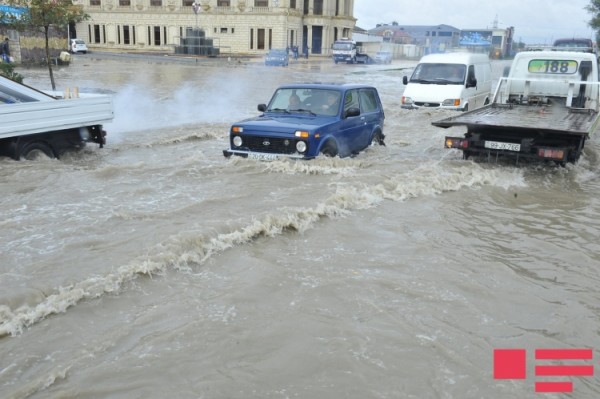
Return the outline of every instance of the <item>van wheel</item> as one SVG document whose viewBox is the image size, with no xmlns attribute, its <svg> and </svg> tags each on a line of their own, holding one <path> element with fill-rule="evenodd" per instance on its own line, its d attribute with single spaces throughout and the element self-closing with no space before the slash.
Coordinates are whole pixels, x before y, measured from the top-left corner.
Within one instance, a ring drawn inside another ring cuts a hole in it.
<svg viewBox="0 0 600 399">
<path fill-rule="evenodd" d="M 54 158 L 56 157 L 51 147 L 46 144 L 42 142 L 33 142 L 25 145 L 22 149 L 20 153 L 18 158 L 24 160 L 35 160 L 41 157 Z"/>
<path fill-rule="evenodd" d="M 331 141 L 329 141 L 321 148 L 320 153 L 325 156 L 328 157 L 334 157 L 338 155 L 338 153 L 337 146 Z"/>
</svg>

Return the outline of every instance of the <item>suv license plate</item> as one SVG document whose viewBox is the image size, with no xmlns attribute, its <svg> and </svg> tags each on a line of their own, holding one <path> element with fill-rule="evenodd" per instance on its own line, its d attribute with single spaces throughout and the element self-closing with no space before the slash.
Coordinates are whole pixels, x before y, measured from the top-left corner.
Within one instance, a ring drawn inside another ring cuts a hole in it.
<svg viewBox="0 0 600 399">
<path fill-rule="evenodd" d="M 519 152 L 520 150 L 520 144 L 489 141 L 485 141 L 484 146 L 485 148 L 501 150 L 505 150 Z"/>
<path fill-rule="evenodd" d="M 279 156 L 275 154 L 255 153 L 249 153 L 248 156 L 251 160 L 252 159 L 267 161 L 271 161 L 276 160 L 280 157 Z"/>
</svg>

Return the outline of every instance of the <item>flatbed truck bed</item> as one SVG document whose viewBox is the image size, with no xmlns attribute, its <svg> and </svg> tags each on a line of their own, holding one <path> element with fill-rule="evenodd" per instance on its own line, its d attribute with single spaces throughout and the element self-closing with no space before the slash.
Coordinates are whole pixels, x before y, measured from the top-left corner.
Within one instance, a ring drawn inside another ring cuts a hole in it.
<svg viewBox="0 0 600 399">
<path fill-rule="evenodd" d="M 598 113 L 589 109 L 569 109 L 559 102 L 553 104 L 532 106 L 528 105 L 502 104 L 493 103 L 478 109 L 456 116 L 433 122 L 434 126 L 446 128 L 454 126 L 466 126 L 470 132 L 477 132 L 489 129 L 532 130 L 540 132 L 579 135 L 588 135 L 595 127 L 598 121 Z"/>
</svg>

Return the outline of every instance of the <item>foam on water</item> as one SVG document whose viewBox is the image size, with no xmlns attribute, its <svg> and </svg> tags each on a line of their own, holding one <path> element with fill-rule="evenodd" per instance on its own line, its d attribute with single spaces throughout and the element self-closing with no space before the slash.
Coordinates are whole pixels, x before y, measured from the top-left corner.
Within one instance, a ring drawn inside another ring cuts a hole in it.
<svg viewBox="0 0 600 399">
<path fill-rule="evenodd" d="M 278 209 L 251 223 L 211 237 L 199 236 L 189 238 L 173 237 L 171 242 L 158 245 L 150 253 L 116 269 L 107 275 L 94 276 L 65 287 L 58 287 L 55 293 L 47 296 L 35 306 L 26 306 L 14 310 L 7 306 L 0 306 L 0 336 L 21 334 L 23 330 L 50 315 L 64 312 L 82 300 L 98 298 L 106 294 L 118 294 L 127 283 L 141 276 L 150 276 L 161 273 L 170 268 L 187 271 L 202 265 L 210 258 L 232 247 L 245 244 L 259 237 L 274 237 L 291 230 L 301 233 L 315 226 L 321 218 L 334 218 L 348 215 L 353 211 L 373 207 L 385 200 L 401 202 L 411 198 L 438 195 L 446 192 L 489 185 L 504 187 L 524 185 L 521 171 L 515 168 L 511 169 L 495 168 L 486 169 L 470 163 L 450 168 L 445 164 L 436 162 L 423 165 L 414 170 L 391 176 L 382 183 L 372 185 L 339 183 L 335 193 L 327 199 L 313 207 L 286 207 Z"/>
</svg>

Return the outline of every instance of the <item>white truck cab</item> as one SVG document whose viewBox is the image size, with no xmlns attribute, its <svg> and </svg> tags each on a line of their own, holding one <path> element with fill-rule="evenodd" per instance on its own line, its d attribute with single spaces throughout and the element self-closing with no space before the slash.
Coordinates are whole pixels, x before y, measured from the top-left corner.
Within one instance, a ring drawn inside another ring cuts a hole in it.
<svg viewBox="0 0 600 399">
<path fill-rule="evenodd" d="M 425 107 L 445 109 L 465 110 L 478 108 L 490 102 L 491 96 L 491 64 L 488 56 L 483 54 L 466 53 L 449 53 L 433 54 L 422 57 L 419 63 L 415 68 L 410 78 L 404 75 L 403 82 L 406 86 L 402 98 L 401 108 L 411 109 Z"/>
<path fill-rule="evenodd" d="M 562 51 L 534 51 L 530 52 L 521 52 L 516 55 L 509 71 L 507 79 L 501 79 L 495 93 L 496 101 L 500 103 L 531 102 L 545 103 L 550 98 L 564 98 L 565 106 L 598 110 L 598 81 L 599 73 L 595 54 L 586 52 Z M 584 82 L 590 82 L 587 84 L 580 84 Z"/>
</svg>

